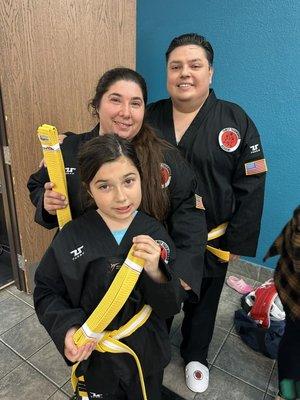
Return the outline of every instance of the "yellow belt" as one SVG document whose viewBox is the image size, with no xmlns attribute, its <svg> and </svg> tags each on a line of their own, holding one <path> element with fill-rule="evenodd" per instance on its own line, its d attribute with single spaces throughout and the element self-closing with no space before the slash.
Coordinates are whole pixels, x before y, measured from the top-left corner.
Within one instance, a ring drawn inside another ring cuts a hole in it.
<svg viewBox="0 0 300 400">
<path fill-rule="evenodd" d="M 133 350 L 119 340 L 130 335 L 145 323 L 151 314 L 152 308 L 146 305 L 124 325 L 118 329 L 113 331 L 105 331 L 105 329 L 117 314 L 125 303 L 128 298 L 138 279 L 143 268 L 144 260 L 136 257 L 132 256 L 133 246 L 129 252 L 125 261 L 117 274 L 108 290 L 96 308 L 87 320 L 75 333 L 73 337 L 74 341 L 77 346 L 81 346 L 93 340 L 98 342 L 95 350 L 100 352 L 123 353 L 128 353 L 132 355 L 136 362 L 140 378 L 143 396 L 144 400 L 147 400 L 147 398 L 142 369 L 139 359 Z M 75 392 L 78 382 L 84 382 L 84 377 L 77 378 L 75 373 L 79 363 L 73 365 L 71 381 Z M 86 393 L 78 393 L 81 395 L 86 395 Z"/>
<path fill-rule="evenodd" d="M 55 190 L 65 196 L 68 202 L 67 184 L 66 180 L 64 163 L 59 144 L 58 133 L 55 127 L 47 124 L 43 124 L 43 125 L 39 127 L 37 131 L 39 139 L 43 149 L 43 154 L 44 158 L 48 171 L 49 177 L 51 182 L 55 184 Z M 63 209 L 57 210 L 57 215 L 59 227 L 60 229 L 68 222 L 72 219 L 71 213 L 69 205 Z"/>
<path fill-rule="evenodd" d="M 206 240 L 210 241 L 219 237 L 220 237 L 225 234 L 227 226 L 228 226 L 228 222 L 222 224 L 211 230 L 208 234 L 208 239 Z M 230 252 L 219 249 L 209 245 L 206 246 L 206 247 L 208 251 L 215 255 L 220 259 L 224 261 L 228 262 L 230 257 Z"/>
</svg>

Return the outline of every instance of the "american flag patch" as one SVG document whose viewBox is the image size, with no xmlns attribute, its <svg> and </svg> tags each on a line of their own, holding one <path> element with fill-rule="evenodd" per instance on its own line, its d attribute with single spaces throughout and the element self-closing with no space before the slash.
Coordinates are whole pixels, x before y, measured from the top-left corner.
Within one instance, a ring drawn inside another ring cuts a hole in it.
<svg viewBox="0 0 300 400">
<path fill-rule="evenodd" d="M 204 208 L 202 197 L 196 194 L 195 195 L 195 207 L 198 209 L 205 210 L 205 206 Z"/>
<path fill-rule="evenodd" d="M 268 171 L 267 170 L 266 160 L 265 159 L 261 159 L 259 160 L 254 161 L 246 163 L 245 164 L 245 171 L 246 175 L 251 175 L 258 174 L 264 172 Z"/>
</svg>

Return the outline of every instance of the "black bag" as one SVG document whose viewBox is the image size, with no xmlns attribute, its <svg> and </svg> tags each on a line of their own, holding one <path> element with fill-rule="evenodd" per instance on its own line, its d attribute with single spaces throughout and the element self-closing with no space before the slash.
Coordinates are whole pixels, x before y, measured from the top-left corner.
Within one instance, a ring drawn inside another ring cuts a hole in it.
<svg viewBox="0 0 300 400">
<path fill-rule="evenodd" d="M 272 359 L 276 359 L 277 357 L 279 344 L 284 332 L 285 326 L 285 321 L 272 321 L 271 319 L 270 327 L 267 329 L 258 324 L 242 309 L 235 311 L 234 321 L 235 329 L 239 334 L 244 343 L 245 343 L 254 350 L 259 352 Z"/>
</svg>

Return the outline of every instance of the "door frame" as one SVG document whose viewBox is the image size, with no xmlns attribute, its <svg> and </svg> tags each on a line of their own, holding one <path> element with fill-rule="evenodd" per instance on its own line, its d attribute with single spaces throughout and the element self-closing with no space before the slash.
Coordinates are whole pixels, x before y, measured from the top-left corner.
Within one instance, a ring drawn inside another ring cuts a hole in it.
<svg viewBox="0 0 300 400">
<path fill-rule="evenodd" d="M 8 158 L 10 157 L 5 125 L 5 119 L 3 107 L 1 87 L 0 85 L 0 180 L 2 188 L 2 194 L 4 211 L 5 221 L 8 236 L 8 240 L 10 251 L 13 279 L 16 285 L 19 290 L 26 291 L 26 286 L 24 270 L 23 271 L 24 265 L 22 256 L 20 239 L 16 212 L 11 169 Z M 5 158 L 4 151 L 4 147 L 8 150 Z"/>
</svg>

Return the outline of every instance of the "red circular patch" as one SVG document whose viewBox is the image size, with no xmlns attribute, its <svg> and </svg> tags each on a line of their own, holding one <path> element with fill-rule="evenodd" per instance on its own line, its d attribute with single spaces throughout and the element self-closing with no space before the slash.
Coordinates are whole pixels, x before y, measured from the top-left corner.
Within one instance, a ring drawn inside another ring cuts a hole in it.
<svg viewBox="0 0 300 400">
<path fill-rule="evenodd" d="M 202 372 L 198 370 L 195 370 L 193 375 L 196 380 L 201 380 L 202 378 Z"/>
<path fill-rule="evenodd" d="M 164 261 L 167 260 L 168 256 L 167 250 L 166 249 L 161 247 L 161 252 L 160 256 Z"/>
<path fill-rule="evenodd" d="M 167 264 L 168 264 L 170 256 L 170 249 L 167 243 L 161 240 L 156 240 L 156 242 L 160 245 L 161 249 L 161 251 L 160 256 L 163 261 Z"/>
<path fill-rule="evenodd" d="M 163 163 L 161 163 L 161 182 L 162 188 L 166 188 L 169 184 L 171 179 L 171 172 L 170 168 L 167 164 Z"/>
<path fill-rule="evenodd" d="M 234 128 L 228 127 L 229 128 L 225 128 L 219 132 L 219 136 L 218 138 L 219 144 L 222 149 L 227 152 L 232 152 L 236 150 L 239 146 L 241 141 L 241 137 L 240 134 L 238 130 Z"/>
<path fill-rule="evenodd" d="M 221 137 L 222 144 L 223 143 L 226 148 L 231 148 L 235 147 L 238 141 L 238 138 L 235 132 L 231 131 L 224 131 Z"/>
</svg>

